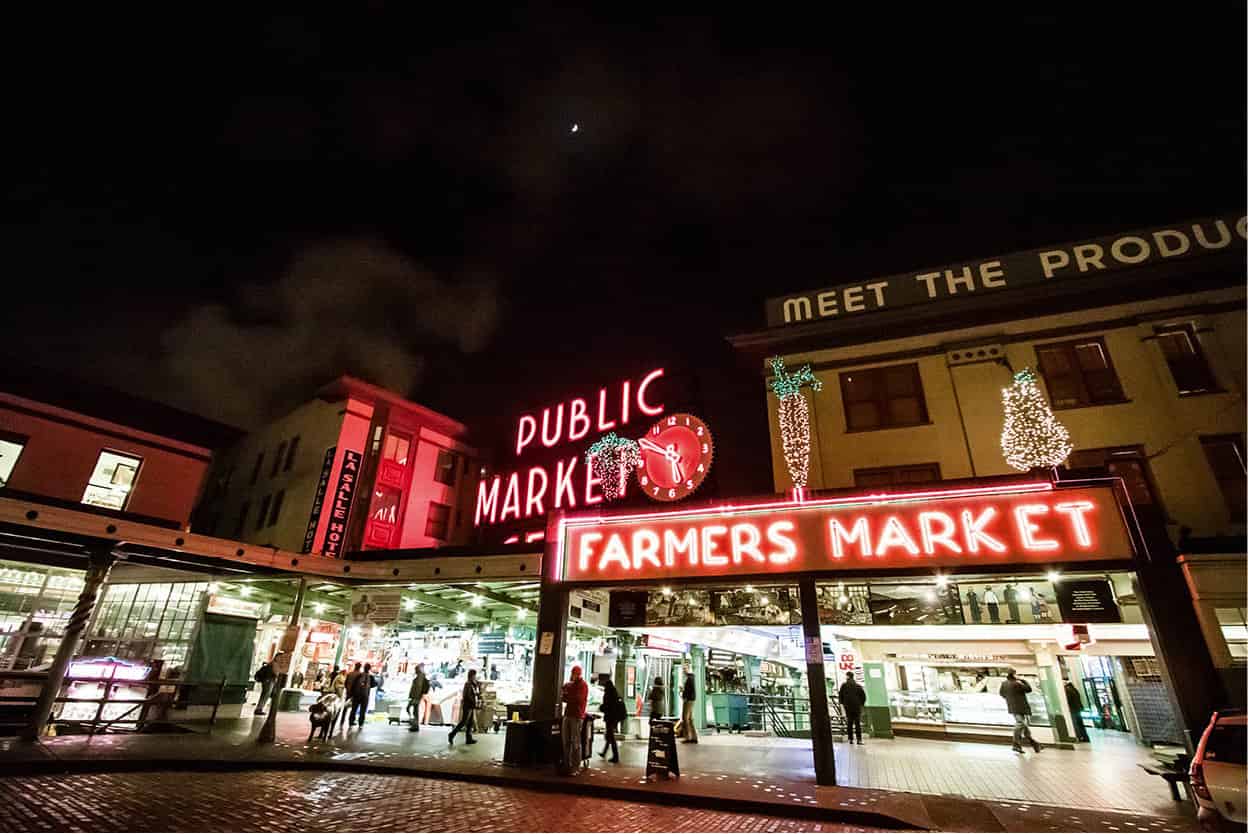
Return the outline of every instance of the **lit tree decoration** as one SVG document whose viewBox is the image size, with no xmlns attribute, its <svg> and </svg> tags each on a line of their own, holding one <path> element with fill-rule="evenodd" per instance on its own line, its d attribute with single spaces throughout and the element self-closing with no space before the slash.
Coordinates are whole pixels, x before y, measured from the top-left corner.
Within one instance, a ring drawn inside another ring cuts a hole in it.
<svg viewBox="0 0 1248 834">
<path fill-rule="evenodd" d="M 809 407 L 802 389 L 808 385 L 815 391 L 821 390 L 823 384 L 813 373 L 809 364 L 803 366 L 794 372 L 785 372 L 783 358 L 775 357 L 770 360 L 774 376 L 771 386 L 779 401 L 778 413 L 784 457 L 794 488 L 805 488 L 808 478 L 810 447 L 810 426 Z"/>
<path fill-rule="evenodd" d="M 1032 369 L 1025 368 L 1015 373 L 1012 385 L 1003 389 L 1004 423 L 1001 438 L 1001 447 L 1007 463 L 1012 467 L 1021 471 L 1055 467 L 1064 462 L 1073 450 L 1067 430 L 1054 416 L 1037 384 L 1037 377 Z"/>
<path fill-rule="evenodd" d="M 591 445 L 586 454 L 587 464 L 591 466 L 594 477 L 601 481 L 602 491 L 606 500 L 614 500 L 622 495 L 627 481 L 631 474 L 641 463 L 639 444 L 633 440 L 617 436 L 614 432 L 610 432 Z"/>
</svg>

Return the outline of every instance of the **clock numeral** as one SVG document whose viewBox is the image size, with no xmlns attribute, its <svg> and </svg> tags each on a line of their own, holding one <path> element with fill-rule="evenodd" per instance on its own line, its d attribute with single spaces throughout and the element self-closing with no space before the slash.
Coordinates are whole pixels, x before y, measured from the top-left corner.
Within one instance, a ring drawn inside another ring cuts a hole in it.
<svg viewBox="0 0 1248 834">
<path fill-rule="evenodd" d="M 704 432 L 704 428 L 702 426 L 698 426 L 696 429 L 696 434 L 697 436 L 701 436 Z"/>
<path fill-rule="evenodd" d="M 691 479 L 687 479 L 685 483 L 685 487 L 688 489 L 692 489 L 693 487 L 693 482 Z"/>
<path fill-rule="evenodd" d="M 706 454 L 709 450 L 708 444 L 703 443 L 705 444 L 702 444 L 702 454 Z"/>
<path fill-rule="evenodd" d="M 668 497 L 673 499 L 676 495 L 676 490 L 674 489 L 669 489 L 668 493 Z"/>
<path fill-rule="evenodd" d="M 703 464 L 698 464 L 697 468 L 697 472 L 701 473 L 705 472 L 705 468 Z"/>
<path fill-rule="evenodd" d="M 653 488 L 653 495 L 657 495 L 659 491 L 659 488 L 656 484 Z"/>
<path fill-rule="evenodd" d="M 684 420 L 684 424 L 687 426 L 691 425 L 690 424 L 690 419 L 687 415 Z"/>
<path fill-rule="evenodd" d="M 651 434 L 656 436 L 659 434 L 661 426 L 657 424 L 651 429 Z"/>
<path fill-rule="evenodd" d="M 649 478 L 645 475 L 640 475 L 640 482 L 643 487 L 649 484 Z"/>
<path fill-rule="evenodd" d="M 668 418 L 667 423 L 668 426 L 676 426 L 676 418 L 677 417 L 673 416 Z"/>
</svg>

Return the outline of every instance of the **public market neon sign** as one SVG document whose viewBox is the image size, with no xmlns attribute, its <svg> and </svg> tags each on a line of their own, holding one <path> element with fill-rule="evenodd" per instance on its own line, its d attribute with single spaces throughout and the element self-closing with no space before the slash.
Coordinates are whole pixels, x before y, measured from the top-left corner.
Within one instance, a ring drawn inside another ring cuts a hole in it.
<svg viewBox="0 0 1248 834">
<path fill-rule="evenodd" d="M 787 501 L 648 514 L 563 518 L 558 522 L 560 579 L 567 581 L 670 579 L 813 571 L 942 567 L 1130 559 L 1132 552 L 1129 535 L 1110 486 L 1057 489 L 1048 482 L 904 493 L 863 495 L 812 501 Z"/>
<path fill-rule="evenodd" d="M 593 433 L 600 434 L 626 425 L 635 417 L 647 419 L 664 413 L 665 405 L 651 388 L 664 376 L 664 368 L 656 368 L 637 381 L 624 380 L 616 386 L 599 388 L 592 407 L 589 400 L 579 397 L 519 417 L 516 424 L 514 448 L 518 459 L 530 452 L 585 440 Z M 478 483 L 474 519 L 474 526 L 515 521 L 544 514 L 550 510 L 591 506 L 604 501 L 598 488 L 601 481 L 593 476 L 592 467 L 586 465 L 579 447 L 568 456 L 556 461 L 553 473 L 548 465 L 539 465 L 497 474 Z"/>
</svg>

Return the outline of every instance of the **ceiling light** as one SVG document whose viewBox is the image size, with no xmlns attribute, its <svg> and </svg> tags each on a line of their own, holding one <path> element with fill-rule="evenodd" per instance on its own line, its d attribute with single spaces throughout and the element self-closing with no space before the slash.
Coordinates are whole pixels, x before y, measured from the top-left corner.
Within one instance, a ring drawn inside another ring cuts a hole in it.
<svg viewBox="0 0 1248 834">
<path fill-rule="evenodd" d="M 947 576 L 941 575 L 937 575 L 935 581 L 937 586 L 942 589 L 947 587 L 949 581 Z"/>
<path fill-rule="evenodd" d="M 473 607 L 480 607 L 482 604 L 482 598 L 477 595 L 473 595 L 471 603 Z"/>
<path fill-rule="evenodd" d="M 753 586 L 747 584 L 744 589 L 746 593 L 754 593 L 754 589 L 755 590 Z"/>
<path fill-rule="evenodd" d="M 664 596 L 672 596 L 672 590 L 669 586 L 665 586 L 660 590 Z"/>
<path fill-rule="evenodd" d="M 456 615 L 457 622 L 461 623 L 461 624 L 466 622 L 466 616 L 464 612 L 458 612 Z"/>
<path fill-rule="evenodd" d="M 216 582 L 210 582 L 207 586 L 207 590 L 209 594 L 214 594 L 218 592 L 220 588 L 220 584 Z"/>
<path fill-rule="evenodd" d="M 242 585 L 239 590 L 240 595 L 244 597 L 249 597 L 252 593 L 252 589 L 248 586 Z"/>
<path fill-rule="evenodd" d="M 1059 571 L 1053 570 L 1046 573 L 1046 579 L 1051 583 L 1056 583 L 1060 581 L 1061 575 Z"/>
<path fill-rule="evenodd" d="M 320 602 L 316 602 L 313 606 L 315 613 L 319 614 L 323 613 L 326 609 L 326 605 Z"/>
<path fill-rule="evenodd" d="M 411 611 L 416 609 L 417 605 L 416 600 L 407 599 L 403 599 L 403 605 L 406 610 Z"/>
<path fill-rule="evenodd" d="M 769 604 L 769 598 L 765 595 L 759 599 L 761 605 L 765 605 Z"/>
</svg>

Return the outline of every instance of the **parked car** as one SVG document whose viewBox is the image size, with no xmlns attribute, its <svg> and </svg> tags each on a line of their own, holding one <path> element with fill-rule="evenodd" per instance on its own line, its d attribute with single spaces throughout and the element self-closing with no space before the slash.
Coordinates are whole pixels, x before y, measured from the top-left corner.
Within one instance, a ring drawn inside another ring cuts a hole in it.
<svg viewBox="0 0 1248 834">
<path fill-rule="evenodd" d="M 1198 819 L 1203 829 L 1213 831 L 1244 831 L 1248 820 L 1248 769 L 1245 764 L 1248 757 L 1248 716 L 1241 710 L 1226 710 L 1213 713 L 1199 743 L 1190 768 L 1190 783 L 1198 808 Z"/>
</svg>

